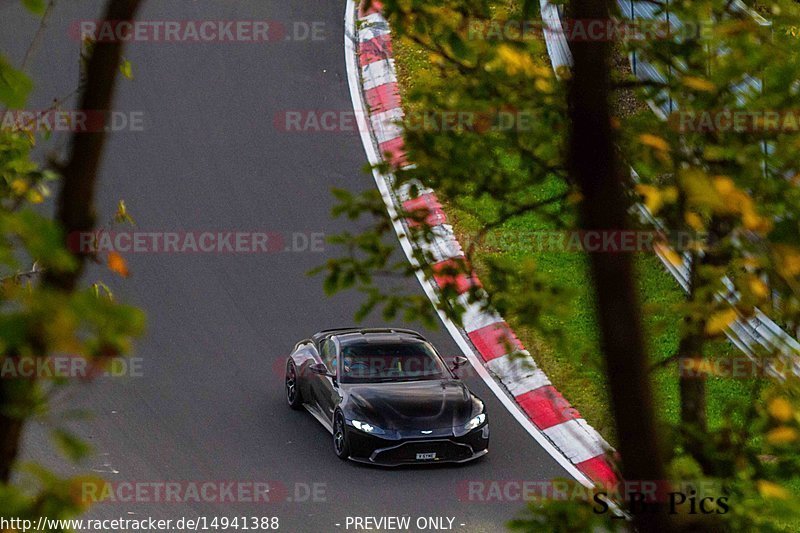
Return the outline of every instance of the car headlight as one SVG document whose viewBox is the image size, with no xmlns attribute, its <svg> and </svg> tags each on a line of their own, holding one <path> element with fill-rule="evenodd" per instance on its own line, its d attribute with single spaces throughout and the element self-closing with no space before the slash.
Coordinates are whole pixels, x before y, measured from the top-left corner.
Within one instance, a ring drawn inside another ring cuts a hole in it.
<svg viewBox="0 0 800 533">
<path fill-rule="evenodd" d="M 484 423 L 486 419 L 485 413 L 481 413 L 469 421 L 464 427 L 464 431 L 470 431 L 478 427 Z"/>
<path fill-rule="evenodd" d="M 366 433 L 375 434 L 382 434 L 385 432 L 380 428 L 372 425 L 366 422 L 359 421 L 354 419 L 351 424 L 357 429 Z"/>
</svg>

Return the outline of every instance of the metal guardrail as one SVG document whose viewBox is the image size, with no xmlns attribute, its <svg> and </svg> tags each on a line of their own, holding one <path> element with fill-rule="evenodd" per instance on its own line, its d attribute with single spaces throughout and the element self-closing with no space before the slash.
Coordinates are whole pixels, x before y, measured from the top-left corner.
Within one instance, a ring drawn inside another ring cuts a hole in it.
<svg viewBox="0 0 800 533">
<path fill-rule="evenodd" d="M 785 379 L 788 373 L 800 377 L 800 343 L 759 309 L 755 309 L 754 317 L 739 316 L 726 330 L 726 335 L 735 346 L 758 364 L 762 363 L 759 354 L 763 352 L 769 353 L 773 358 L 764 363 L 764 373 L 779 379 Z M 540 0 L 541 16 L 545 29 L 544 33 L 548 52 L 552 66 L 557 75 L 572 65 L 572 56 L 562 21 L 562 11 L 548 0 Z M 668 259 L 665 252 L 657 251 L 657 255 L 667 270 L 676 280 L 683 289 L 688 292 L 690 272 L 688 254 L 683 254 L 681 263 L 676 265 Z M 637 204 L 634 208 L 643 221 L 659 229 L 664 230 L 664 226 L 643 204 Z M 729 277 L 724 277 L 723 282 L 730 290 L 725 293 L 721 293 L 717 296 L 734 305 L 739 298 Z M 664 76 L 654 68 L 648 69 L 633 55 L 631 59 L 634 71 L 642 67 L 644 75 Z M 760 25 L 769 23 L 751 10 L 739 0 L 734 0 L 735 7 L 755 18 Z M 630 0 L 618 0 L 623 13 L 629 8 L 633 14 L 637 4 L 648 4 L 644 2 L 634 2 Z M 648 102 L 658 116 L 664 120 L 668 113 L 654 102 Z M 631 169 L 634 179 L 638 179 L 635 169 Z M 671 98 L 667 103 L 672 110 Z"/>
</svg>

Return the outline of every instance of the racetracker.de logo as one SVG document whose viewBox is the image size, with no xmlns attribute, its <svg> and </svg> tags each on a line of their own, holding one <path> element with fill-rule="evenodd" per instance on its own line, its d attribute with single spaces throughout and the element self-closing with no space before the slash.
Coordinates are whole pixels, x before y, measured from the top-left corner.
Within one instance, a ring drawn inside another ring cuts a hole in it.
<svg viewBox="0 0 800 533">
<path fill-rule="evenodd" d="M 145 111 L 121 111 L 45 109 L 43 110 L 9 110 L 0 113 L 0 127 L 11 131 L 46 132 L 54 133 L 63 132 L 84 133 L 107 132 L 120 132 L 124 131 L 141 132 L 145 130 Z"/>
<path fill-rule="evenodd" d="M 721 109 L 700 111 L 688 110 L 682 110 L 669 116 L 668 121 L 672 128 L 682 133 L 720 133 L 724 132 L 743 133 L 795 133 L 800 132 L 800 110 L 788 109 L 776 110 Z"/>
<path fill-rule="evenodd" d="M 327 40 L 328 32 L 324 21 L 297 21 L 285 22 L 273 20 L 138 20 L 134 21 L 122 20 L 77 20 L 72 23 L 69 30 L 70 37 L 74 40 L 107 43 L 115 42 L 140 43 L 260 43 L 290 41 L 295 42 L 315 42 Z"/>
<path fill-rule="evenodd" d="M 468 110 L 417 110 L 406 113 L 397 113 L 390 111 L 376 114 L 360 113 L 350 110 L 305 110 L 295 109 L 277 112 L 273 117 L 273 125 L 276 131 L 288 133 L 345 133 L 369 131 L 371 126 L 384 134 L 391 132 L 399 134 L 400 128 L 410 132 L 472 132 L 480 134 L 491 132 L 512 132 L 533 131 L 538 115 L 532 110 L 490 110 L 486 111 Z"/>
<path fill-rule="evenodd" d="M 561 37 L 570 42 L 626 42 L 708 40 L 714 37 L 716 31 L 720 30 L 719 22 L 710 21 L 683 21 L 679 24 L 667 20 L 651 19 L 599 18 L 572 19 L 559 17 L 558 22 L 529 19 L 525 20 L 511 19 L 507 20 L 497 19 L 490 20 L 473 18 L 466 20 L 466 32 L 468 40 L 505 41 L 536 41 L 552 37 Z"/>
<path fill-rule="evenodd" d="M 0 379 L 58 380 L 65 379 L 91 380 L 97 378 L 143 377 L 143 359 L 139 357 L 116 357 L 88 358 L 78 355 L 53 355 L 45 357 L 3 357 L 0 361 Z"/>
<path fill-rule="evenodd" d="M 736 355 L 727 357 L 707 358 L 701 358 L 683 357 L 679 359 L 678 371 L 681 377 L 696 378 L 717 377 L 733 379 L 746 379 L 784 377 L 800 378 L 800 364 L 795 357 L 787 356 L 756 358 L 752 358 L 746 355 Z"/>
<path fill-rule="evenodd" d="M 84 480 L 76 487 L 79 491 L 78 498 L 83 504 L 112 503 L 164 503 L 169 504 L 202 503 L 228 504 L 237 503 L 262 504 L 287 502 L 298 503 L 318 503 L 327 501 L 327 484 L 323 482 L 296 482 L 288 483 L 278 480 L 179 480 L 125 481 Z"/>
<path fill-rule="evenodd" d="M 74 232 L 69 235 L 68 246 L 72 252 L 90 254 L 101 252 L 134 253 L 178 253 L 223 254 L 227 253 L 244 254 L 292 252 L 310 252 L 315 253 L 324 251 L 325 234 L 321 232 L 292 232 L 288 233 L 257 231 L 114 231 L 99 230 L 91 232 Z"/>
<path fill-rule="evenodd" d="M 579 483 L 557 480 L 516 480 L 485 479 L 481 480 L 463 480 L 456 485 L 456 495 L 460 502 L 495 503 L 544 501 L 578 501 L 595 502 L 602 506 L 602 502 L 608 500 L 651 504 L 656 503 L 667 503 L 675 509 L 684 506 L 696 508 L 699 501 L 706 501 L 706 507 L 710 507 L 709 500 L 726 503 L 728 492 L 723 485 L 713 479 L 685 480 L 627 480 L 605 487 L 597 487 L 587 488 Z M 604 510 L 594 511 L 599 514 L 608 510 L 606 506 Z"/>
</svg>

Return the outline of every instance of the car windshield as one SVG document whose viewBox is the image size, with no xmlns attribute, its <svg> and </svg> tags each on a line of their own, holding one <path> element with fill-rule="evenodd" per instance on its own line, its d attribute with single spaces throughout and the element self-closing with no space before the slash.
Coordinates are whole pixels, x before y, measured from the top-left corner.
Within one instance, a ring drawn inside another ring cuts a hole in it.
<svg viewBox="0 0 800 533">
<path fill-rule="evenodd" d="M 424 341 L 405 341 L 381 342 L 353 341 L 341 347 L 342 380 L 346 382 L 372 382 L 441 379 L 447 376 L 447 369 L 429 344 Z"/>
</svg>

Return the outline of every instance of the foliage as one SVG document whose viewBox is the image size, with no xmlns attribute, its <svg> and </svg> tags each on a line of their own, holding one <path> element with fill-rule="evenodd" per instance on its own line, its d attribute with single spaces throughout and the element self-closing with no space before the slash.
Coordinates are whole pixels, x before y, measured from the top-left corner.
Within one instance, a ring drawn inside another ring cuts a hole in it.
<svg viewBox="0 0 800 533">
<path fill-rule="evenodd" d="M 79 355 L 91 364 L 101 366 L 111 358 L 125 355 L 131 351 L 133 339 L 144 330 L 144 316 L 138 309 L 116 302 L 110 292 L 98 290 L 99 284 L 70 292 L 60 291 L 41 283 L 42 272 L 74 272 L 78 267 L 78 257 L 66 246 L 67 240 L 60 226 L 37 207 L 50 195 L 50 188 L 59 178 L 58 174 L 41 166 L 32 154 L 41 132 L 23 126 L 0 130 L 0 366 L 21 358 L 41 359 L 58 355 Z M 8 484 L 0 484 L 0 516 L 24 518 L 67 518 L 86 510 L 78 489 L 85 477 L 63 479 L 37 465 L 26 465 L 19 469 L 19 478 Z M 64 384 L 65 379 L 43 380 L 5 374 L 0 380 L 0 415 L 9 422 L 35 419 L 50 426 L 54 444 L 71 461 L 80 461 L 91 452 L 90 447 L 68 430 L 68 410 L 61 409 L 55 417 L 48 400 L 56 388 Z M 22 109 L 34 84 L 28 77 L 0 56 L 0 108 Z M 23 0 L 33 14 L 43 15 L 45 5 L 43 1 Z M 117 273 L 124 269 L 124 259 L 119 258 L 108 266 Z M 122 215 L 126 215 L 121 202 Z M 95 257 L 98 262 L 105 258 Z"/>
<path fill-rule="evenodd" d="M 397 43 L 409 42 L 427 53 L 427 64 L 405 92 L 405 140 L 414 168 L 393 171 L 395 190 L 431 188 L 471 219 L 480 241 L 494 228 L 535 213 L 552 221 L 554 228 L 575 229 L 575 208 L 582 200 L 566 178 L 565 141 L 568 130 L 564 84 L 537 60 L 544 54 L 542 41 L 508 33 L 485 33 L 490 21 L 529 21 L 538 16 L 533 2 L 494 4 L 477 0 L 383 1 Z M 664 237 L 695 260 L 693 295 L 672 309 L 683 317 L 681 337 L 700 339 L 691 355 L 709 355 L 705 347 L 724 338 L 726 327 L 737 317 L 751 317 L 757 307 L 791 331 L 798 327 L 798 279 L 800 275 L 799 128 L 766 129 L 758 119 L 748 128 L 681 128 L 681 114 L 664 123 L 647 109 L 623 113 L 614 119 L 620 156 L 639 176 L 630 180 L 630 203 L 640 200 L 671 230 Z M 661 103 L 670 97 L 679 111 L 718 116 L 720 112 L 796 112 L 800 81 L 797 40 L 789 28 L 798 27 L 796 3 L 781 0 L 771 3 L 772 27 L 759 26 L 750 18 L 730 11 L 728 2 L 669 1 L 670 16 L 686 21 L 703 21 L 701 33 L 675 38 L 620 42 L 624 54 L 634 51 L 668 74 L 666 81 L 641 81 L 622 71 L 614 76 L 617 92 L 634 90 L 636 98 Z M 707 517 L 715 527 L 731 530 L 783 530 L 796 527 L 798 507 L 790 496 L 797 483 L 797 436 L 791 424 L 797 419 L 795 383 L 761 383 L 728 407 L 728 415 L 704 437 L 705 447 L 699 454 L 686 448 L 685 434 L 680 424 L 669 427 L 669 470 L 673 481 L 711 479 L 731 497 L 731 512 Z M 515 317 L 515 323 L 547 331 L 543 313 L 558 306 L 564 295 L 554 293 L 535 263 L 494 261 L 481 260 L 490 294 L 475 290 L 470 296 Z M 325 266 L 338 280 L 347 271 L 346 283 L 332 283 L 329 288 L 339 290 L 355 286 L 369 294 L 380 294 L 370 273 L 409 275 L 409 265 L 391 263 L 389 246 L 376 255 L 361 246 L 361 254 Z M 391 228 L 377 196 L 347 197 L 342 208 L 352 219 L 365 212 L 382 220 L 367 236 L 344 235 L 337 241 L 352 250 L 357 242 L 384 243 Z M 562 504 L 532 507 L 533 516 L 514 525 L 535 530 L 571 515 Z M 409 228 L 411 239 L 422 244 L 417 254 L 423 274 L 430 275 L 425 244 L 431 237 L 431 229 L 422 224 Z M 463 128 L 436 124 L 444 112 L 467 112 L 478 118 Z M 498 116 L 529 111 L 531 119 L 524 128 L 498 128 Z M 542 199 L 541 190 L 554 180 L 562 182 L 555 196 Z M 683 514 L 676 523 L 684 530 L 702 526 Z M 717 296 L 722 292 L 739 296 L 734 309 Z M 443 310 L 457 318 L 459 307 L 445 304 Z M 586 514 L 587 522 L 569 528 L 578 531 L 598 517 Z M 763 90 L 754 90 L 744 82 L 759 79 Z M 399 213 L 422 222 L 426 213 Z M 759 349 L 758 356 L 775 356 L 769 349 Z M 733 283 L 733 292 L 721 282 L 725 276 Z"/>
</svg>

